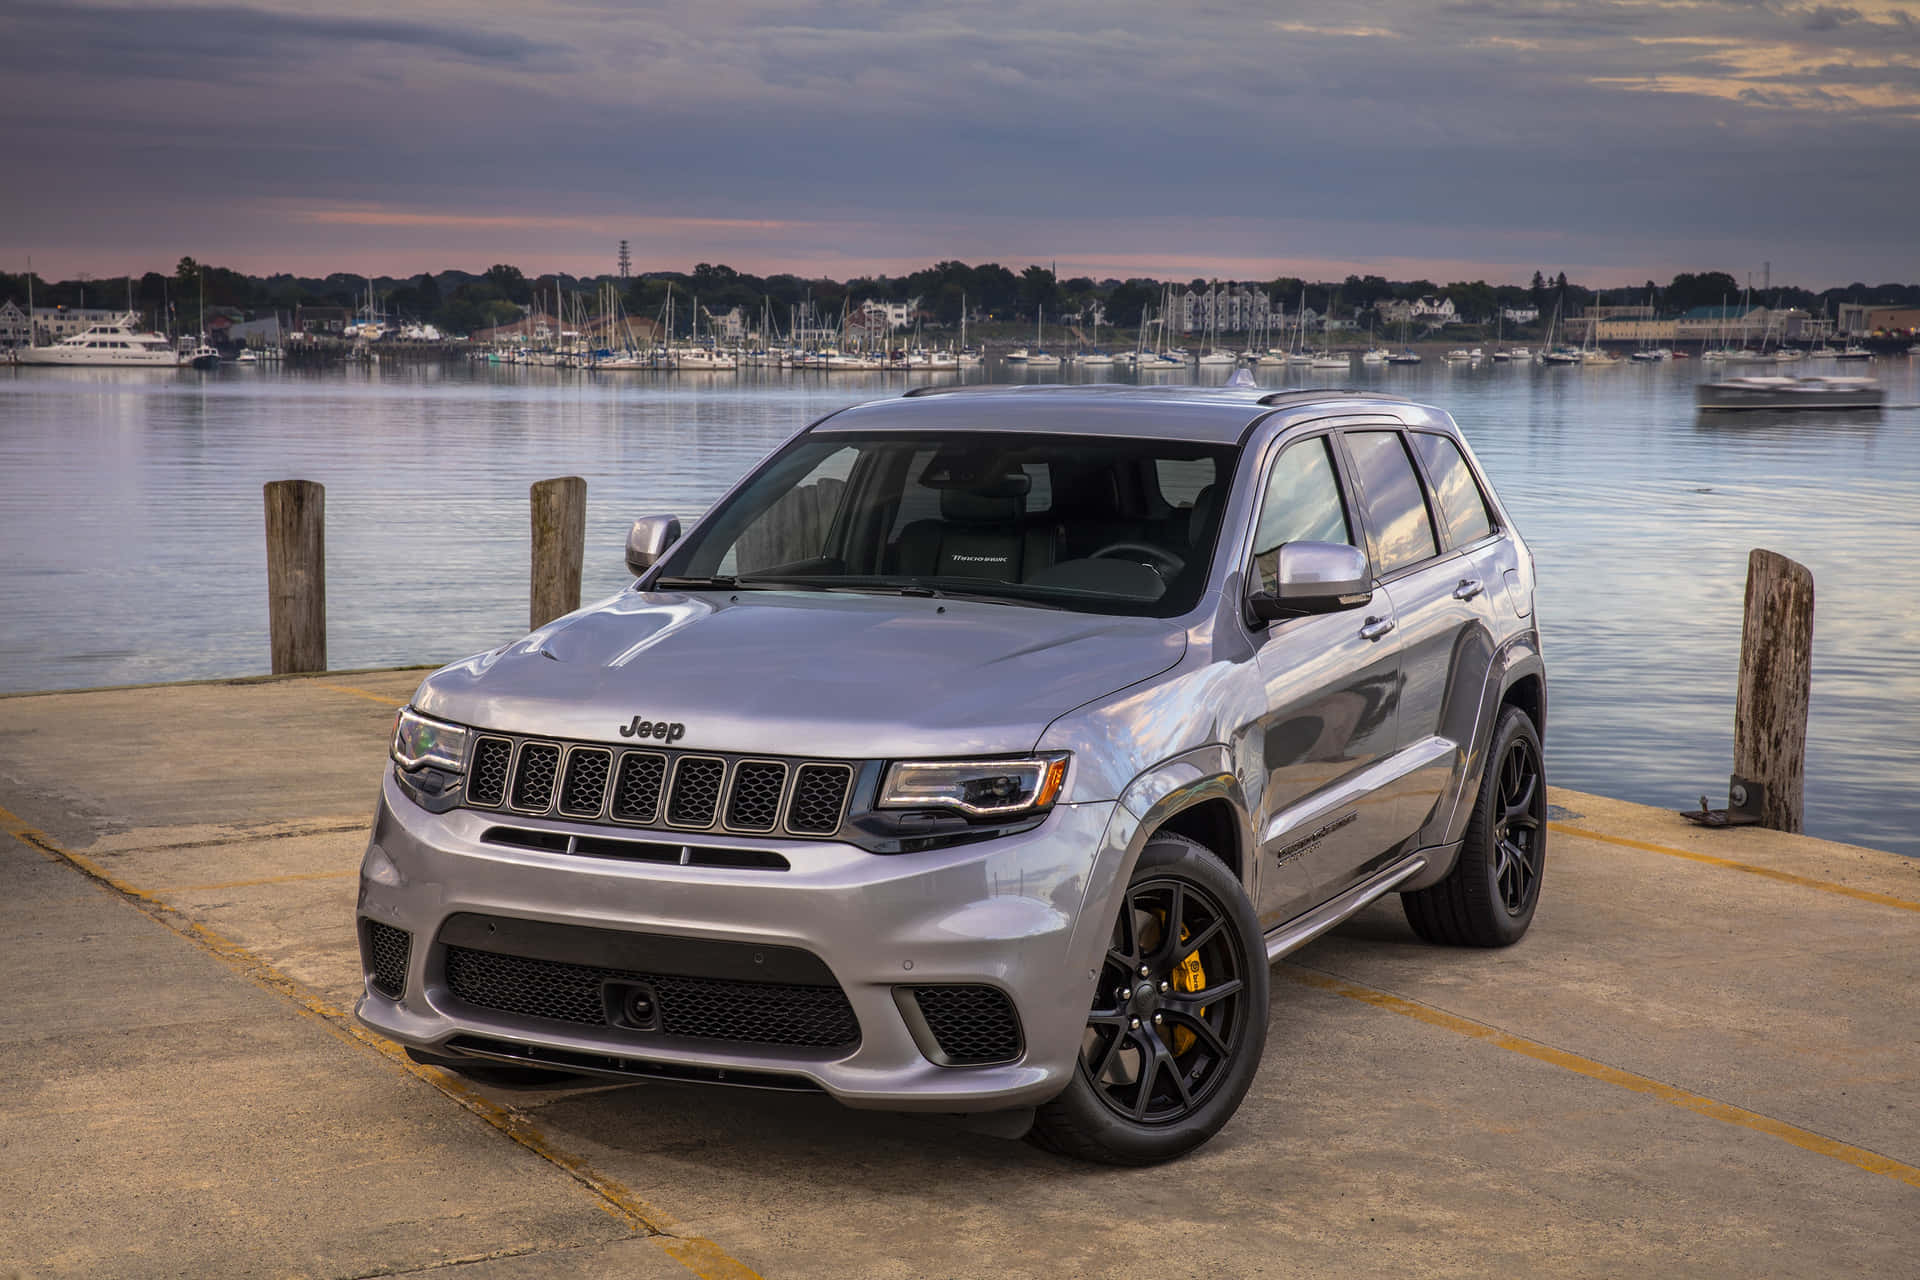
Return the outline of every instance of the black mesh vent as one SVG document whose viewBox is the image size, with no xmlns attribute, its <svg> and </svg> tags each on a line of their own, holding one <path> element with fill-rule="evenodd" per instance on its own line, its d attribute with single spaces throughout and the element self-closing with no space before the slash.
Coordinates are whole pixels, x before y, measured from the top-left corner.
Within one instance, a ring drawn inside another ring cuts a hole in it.
<svg viewBox="0 0 1920 1280">
<path fill-rule="evenodd" d="M 790 803 L 787 827 L 795 834 L 830 835 L 837 830 L 853 771 L 845 765 L 806 764 L 797 771 L 793 798 Z"/>
<path fill-rule="evenodd" d="M 467 1004 L 517 1015 L 592 1026 L 607 1026 L 602 989 L 608 983 L 647 983 L 658 996 L 660 1028 L 666 1034 L 743 1042 L 819 1048 L 846 1046 L 858 1040 L 858 1025 L 848 1001 L 838 986 L 801 986 L 642 973 L 513 956 L 449 945 L 445 950 L 448 990 Z"/>
<path fill-rule="evenodd" d="M 623 821 L 644 823 L 652 821 L 657 813 L 665 766 L 665 757 L 650 753 L 628 752 L 622 756 L 618 769 L 610 811 L 612 817 Z"/>
<path fill-rule="evenodd" d="M 467 786 L 469 800 L 475 804 L 491 807 L 497 806 L 504 802 L 512 744 L 505 738 L 483 737 L 476 742 Z"/>
<path fill-rule="evenodd" d="M 674 773 L 667 808 L 667 822 L 678 826 L 707 827 L 714 821 L 726 768 L 725 761 L 716 758 L 687 756 L 681 758 Z"/>
<path fill-rule="evenodd" d="M 911 989 L 928 1027 L 950 1065 L 982 1065 L 1012 1061 L 1021 1053 L 1020 1027 L 1009 999 L 1000 989 L 982 986 L 930 986 Z"/>
<path fill-rule="evenodd" d="M 544 811 L 550 806 L 560 759 L 560 748 L 554 744 L 529 742 L 522 745 L 516 767 L 511 800 L 513 807 L 536 812 Z"/>
<path fill-rule="evenodd" d="M 568 755 L 558 808 L 561 813 L 573 817 L 598 818 L 606 789 L 612 761 L 611 751 L 576 746 Z"/>
<path fill-rule="evenodd" d="M 823 1047 L 846 1045 L 858 1038 L 858 1027 L 852 1009 L 838 986 L 793 986 L 661 975 L 652 982 L 661 999 L 661 1027 L 669 1034 L 751 1042 Z"/>
<path fill-rule="evenodd" d="M 392 999 L 398 999 L 404 991 L 410 951 L 410 934 L 405 930 L 379 922 L 367 921 L 367 966 L 372 973 L 371 985 L 380 993 Z"/>
<path fill-rule="evenodd" d="M 776 824 L 781 796 L 787 770 L 785 765 L 777 762 L 747 761 L 737 765 L 726 812 L 726 824 L 733 829 L 747 831 L 771 831 Z"/>
</svg>

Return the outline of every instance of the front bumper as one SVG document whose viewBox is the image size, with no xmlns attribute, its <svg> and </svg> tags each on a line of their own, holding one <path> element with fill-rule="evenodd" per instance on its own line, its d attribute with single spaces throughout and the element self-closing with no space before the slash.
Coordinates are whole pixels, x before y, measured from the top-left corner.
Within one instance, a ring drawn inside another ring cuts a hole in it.
<svg viewBox="0 0 1920 1280">
<path fill-rule="evenodd" d="M 627 862 L 482 843 L 480 836 L 502 816 L 462 809 L 435 816 L 416 806 L 388 773 L 361 880 L 358 912 L 365 919 L 405 930 L 411 937 L 402 992 L 393 999 L 370 982 L 355 1015 L 379 1034 L 428 1053 L 458 1056 L 461 1045 L 534 1046 L 545 1061 L 630 1060 L 634 1073 L 777 1078 L 817 1086 L 849 1106 L 899 1110 L 976 1111 L 1035 1105 L 1064 1089 L 1075 1067 L 1093 984 L 1107 938 L 1107 902 L 1086 902 L 1095 867 L 1114 864 L 1113 803 L 1062 804 L 1032 831 L 971 845 L 914 854 L 880 855 L 833 841 L 674 836 L 675 842 L 769 849 L 788 859 L 788 871 Z M 614 1026 L 586 1026 L 478 1009 L 449 992 L 440 932 L 454 915 L 473 915 L 804 950 L 825 963 L 860 1024 L 858 1043 L 849 1049 L 817 1049 L 684 1038 Z M 948 984 L 991 985 L 1011 998 L 1024 1037 L 1020 1057 L 1002 1065 L 954 1068 L 931 1061 L 910 1029 L 895 988 Z M 584 834 L 606 830 L 515 816 L 515 827 Z M 1076 928 L 1087 911 L 1096 912 L 1101 927 Z M 367 873 L 383 859 L 392 868 L 377 878 Z"/>
</svg>

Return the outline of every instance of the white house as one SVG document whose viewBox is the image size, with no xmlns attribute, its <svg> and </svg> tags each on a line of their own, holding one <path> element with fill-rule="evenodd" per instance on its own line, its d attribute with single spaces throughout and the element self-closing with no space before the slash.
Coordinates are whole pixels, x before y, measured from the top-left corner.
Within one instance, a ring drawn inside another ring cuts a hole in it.
<svg viewBox="0 0 1920 1280">
<path fill-rule="evenodd" d="M 861 304 L 860 310 L 870 328 L 881 322 L 891 331 L 911 326 L 919 307 L 920 299 L 916 297 L 903 302 L 884 302 L 873 298 Z"/>
<path fill-rule="evenodd" d="M 1431 296 L 1425 296 L 1412 304 L 1409 313 L 1411 319 L 1432 324 L 1442 325 L 1453 323 L 1457 317 L 1455 307 L 1450 297 L 1437 299 Z"/>
<path fill-rule="evenodd" d="M 30 330 L 26 312 L 9 299 L 0 309 L 0 348 L 28 345 L 30 337 Z"/>
<path fill-rule="evenodd" d="M 1539 318 L 1539 309 L 1535 307 L 1504 307 L 1501 314 L 1506 323 L 1520 325 L 1535 323 Z"/>
</svg>

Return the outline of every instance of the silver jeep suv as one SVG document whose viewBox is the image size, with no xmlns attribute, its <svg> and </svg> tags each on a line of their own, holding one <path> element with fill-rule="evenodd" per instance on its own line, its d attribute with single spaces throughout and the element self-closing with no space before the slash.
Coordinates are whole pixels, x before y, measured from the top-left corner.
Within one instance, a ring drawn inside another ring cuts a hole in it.
<svg viewBox="0 0 1920 1280">
<path fill-rule="evenodd" d="M 854 1108 L 1009 1113 L 1045 1146 L 1088 1159 L 1139 1164 L 1178 1156 L 1221 1129 L 1250 1087 L 1266 1037 L 1270 963 L 1392 891 L 1421 938 L 1482 947 L 1516 942 L 1536 911 L 1545 855 L 1544 670 L 1533 610 L 1534 562 L 1447 413 L 1391 397 L 1351 392 L 1040 387 L 922 390 L 828 415 L 778 449 L 685 533 L 666 516 L 636 522 L 627 548 L 632 588 L 428 677 L 400 717 L 362 875 L 358 927 L 367 980 L 358 1018 L 424 1060 L 481 1077 L 573 1072 L 824 1091 Z"/>
</svg>

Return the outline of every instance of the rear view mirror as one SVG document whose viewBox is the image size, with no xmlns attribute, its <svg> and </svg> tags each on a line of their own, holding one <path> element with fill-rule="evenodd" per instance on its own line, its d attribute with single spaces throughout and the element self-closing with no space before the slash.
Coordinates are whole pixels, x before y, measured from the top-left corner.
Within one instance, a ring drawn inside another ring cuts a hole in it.
<svg viewBox="0 0 1920 1280">
<path fill-rule="evenodd" d="M 626 565 L 634 575 L 641 575 L 654 564 L 667 549 L 679 539 L 681 531 L 677 517 L 657 514 L 634 521 L 628 536 L 626 546 Z"/>
<path fill-rule="evenodd" d="M 1273 583 L 1270 589 L 1256 590 L 1249 598 L 1249 608 L 1258 619 L 1272 620 L 1351 608 L 1367 603 L 1372 597 L 1371 578 L 1366 554 L 1352 545 L 1304 541 L 1282 544 L 1274 553 Z"/>
</svg>

